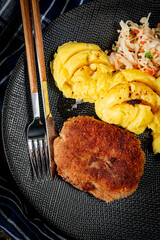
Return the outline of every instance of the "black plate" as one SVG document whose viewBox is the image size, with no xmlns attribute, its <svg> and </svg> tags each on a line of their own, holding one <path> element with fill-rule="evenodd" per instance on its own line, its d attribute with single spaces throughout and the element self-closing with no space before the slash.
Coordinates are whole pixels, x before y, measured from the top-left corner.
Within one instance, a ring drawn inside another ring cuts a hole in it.
<svg viewBox="0 0 160 240">
<path fill-rule="evenodd" d="M 127 198 L 108 203 L 100 200 L 87 193 L 82 192 L 76 189 L 56 175 L 54 182 L 48 179 L 39 182 L 32 178 L 32 174 L 29 162 L 26 138 L 26 129 L 32 118 L 32 115 L 26 59 L 25 52 L 20 58 L 13 74 L 10 80 L 5 96 L 3 114 L 3 133 L 5 149 L 10 169 L 17 184 L 21 190 L 24 196 L 40 214 L 54 226 L 61 230 L 69 236 L 78 239 L 102 239 L 159 239 L 160 231 L 160 155 L 154 156 L 152 152 L 152 140 L 149 130 L 139 136 L 142 143 L 142 148 L 145 152 L 146 156 L 146 162 L 144 174 L 137 190 L 134 194 Z M 60 17 L 49 26 L 44 32 L 44 45 L 50 102 L 51 110 L 56 122 L 57 127 L 60 130 L 65 120 L 70 116 L 85 115 L 95 115 L 93 104 L 86 103 L 79 105 L 77 109 L 71 109 L 74 100 L 64 98 L 55 86 L 50 72 L 49 65 L 54 53 L 59 45 L 69 41 L 89 42 L 97 44 L 103 49 L 110 48 L 112 44 L 118 36 L 117 31 L 121 18 L 125 21 L 129 19 L 139 22 L 140 18 L 147 15 L 151 12 L 150 22 L 153 27 L 160 21 L 160 4 L 159 0 L 153 1 L 110 1 L 102 0 L 92 2 L 75 9 Z"/>
</svg>

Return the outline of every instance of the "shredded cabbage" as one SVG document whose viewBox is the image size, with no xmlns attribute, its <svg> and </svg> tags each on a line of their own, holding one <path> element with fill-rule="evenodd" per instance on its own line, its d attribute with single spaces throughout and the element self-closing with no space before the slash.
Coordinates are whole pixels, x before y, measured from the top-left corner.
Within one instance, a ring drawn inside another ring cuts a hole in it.
<svg viewBox="0 0 160 240">
<path fill-rule="evenodd" d="M 140 69 L 145 72 L 147 72 L 156 77 L 160 76 L 160 24 L 158 24 L 157 28 L 149 28 L 149 18 L 151 14 L 150 12 L 147 17 L 143 17 L 140 21 L 140 25 L 135 23 L 130 20 L 126 21 L 126 23 L 121 20 L 120 22 L 121 30 L 118 30 L 119 34 L 118 40 L 112 47 L 111 53 L 108 52 L 108 57 L 110 61 L 114 66 L 115 70 L 124 69 L 130 69 L 134 68 L 136 69 Z"/>
</svg>

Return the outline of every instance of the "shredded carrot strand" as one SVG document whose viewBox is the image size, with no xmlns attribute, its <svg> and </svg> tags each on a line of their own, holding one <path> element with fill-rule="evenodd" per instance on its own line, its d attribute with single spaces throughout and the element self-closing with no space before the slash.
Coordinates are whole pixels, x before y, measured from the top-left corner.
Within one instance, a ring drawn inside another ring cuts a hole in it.
<svg viewBox="0 0 160 240">
<path fill-rule="evenodd" d="M 140 44 L 144 45 L 146 42 L 147 41 L 140 41 Z"/>
<path fill-rule="evenodd" d="M 157 72 L 153 70 L 147 69 L 145 69 L 145 73 L 146 72 L 152 75 L 158 74 L 157 73 Z"/>
<path fill-rule="evenodd" d="M 134 33 L 137 34 L 140 32 L 137 30 L 133 30 Z"/>
<path fill-rule="evenodd" d="M 140 53 L 144 52 L 144 49 L 142 47 L 139 51 Z"/>
<path fill-rule="evenodd" d="M 134 69 L 138 69 L 138 65 L 136 65 L 135 64 Z"/>
<path fill-rule="evenodd" d="M 117 63 L 119 63 L 120 57 L 117 59 Z"/>
</svg>

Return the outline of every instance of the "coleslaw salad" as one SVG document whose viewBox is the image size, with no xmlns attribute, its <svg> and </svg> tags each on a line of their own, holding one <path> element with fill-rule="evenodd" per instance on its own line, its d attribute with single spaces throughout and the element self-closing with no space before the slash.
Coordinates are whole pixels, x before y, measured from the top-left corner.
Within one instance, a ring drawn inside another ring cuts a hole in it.
<svg viewBox="0 0 160 240">
<path fill-rule="evenodd" d="M 152 75 L 156 77 L 160 77 L 160 22 L 157 26 L 157 28 L 149 28 L 149 18 L 151 14 L 150 12 L 147 17 L 143 17 L 140 21 L 140 25 L 137 24 L 129 20 L 125 22 L 121 20 L 120 22 L 121 30 L 118 30 L 119 34 L 118 41 L 113 44 L 111 52 L 107 51 L 108 57 L 115 70 L 128 69 L 139 69 Z"/>
</svg>

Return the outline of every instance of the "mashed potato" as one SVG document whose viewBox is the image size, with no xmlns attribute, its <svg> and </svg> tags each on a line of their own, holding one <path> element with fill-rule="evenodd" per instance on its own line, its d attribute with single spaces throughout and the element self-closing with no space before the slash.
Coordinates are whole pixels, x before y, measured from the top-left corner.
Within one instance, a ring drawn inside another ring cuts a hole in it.
<svg viewBox="0 0 160 240">
<path fill-rule="evenodd" d="M 142 133 L 147 127 L 152 129 L 153 143 L 153 150 L 155 154 L 160 152 L 160 77 L 157 79 L 150 74 L 137 69 L 124 69 L 115 73 L 114 69 L 108 59 L 107 55 L 102 51 L 100 47 L 94 44 L 70 42 L 58 47 L 57 53 L 55 53 L 54 58 L 50 65 L 53 76 L 57 86 L 63 93 L 66 97 L 93 103 L 95 103 L 95 111 L 99 118 L 109 123 L 118 125 L 136 134 Z"/>
<path fill-rule="evenodd" d="M 150 75 L 139 70 L 122 70 L 114 75 L 112 79 L 112 85 L 108 91 L 99 99 L 95 103 L 95 109 L 96 113 L 102 120 L 112 124 L 118 125 L 136 134 L 141 134 L 147 127 L 152 129 L 153 143 L 153 150 L 155 154 L 160 152 L 160 94 L 160 79 L 157 79 Z"/>
<path fill-rule="evenodd" d="M 136 69 L 132 69 L 128 70 L 125 69 L 120 71 L 115 74 L 114 75 L 112 81 L 112 87 L 120 83 L 125 83 L 134 81 L 137 82 L 143 83 L 148 86 L 154 91 L 158 93 L 160 96 L 160 78 L 159 80 L 152 76 L 151 74 L 143 72 L 140 70 Z"/>
<path fill-rule="evenodd" d="M 95 106 L 96 114 L 103 120 L 109 123 L 120 125 L 128 130 L 137 134 L 141 134 L 147 127 L 149 123 L 153 120 L 154 116 L 160 105 L 160 97 L 150 88 L 142 83 L 133 82 L 129 83 L 123 83 L 119 84 L 112 88 L 100 99 L 96 101 Z"/>
<path fill-rule="evenodd" d="M 155 114 L 154 115 L 153 121 L 147 126 L 152 129 L 153 142 L 152 145 L 153 146 L 153 150 L 155 154 L 160 153 L 160 108 L 159 111 Z"/>
<path fill-rule="evenodd" d="M 81 100 L 88 102 L 95 102 L 99 97 L 103 95 L 105 91 L 109 88 L 112 80 L 112 73 L 114 70 L 105 53 L 101 49 L 100 47 L 94 44 L 81 43 L 73 42 L 68 43 L 64 44 L 58 48 L 57 52 L 54 56 L 54 58 L 50 65 L 53 76 L 58 87 L 63 93 L 66 97 Z"/>
</svg>

